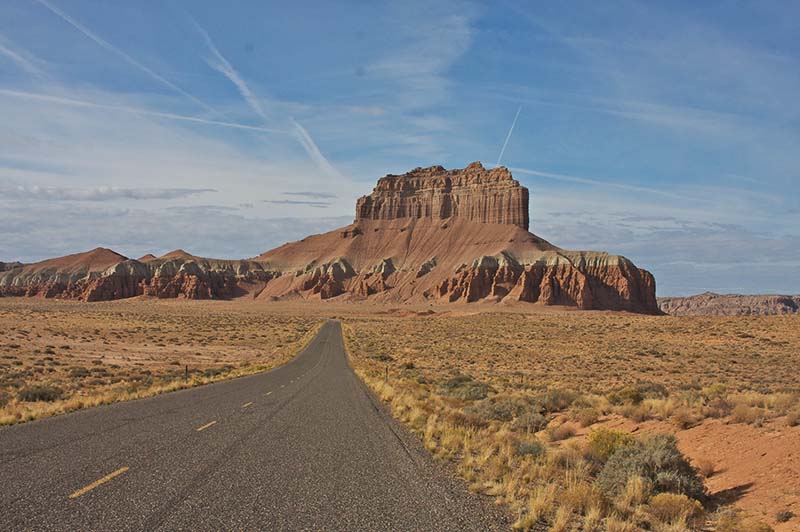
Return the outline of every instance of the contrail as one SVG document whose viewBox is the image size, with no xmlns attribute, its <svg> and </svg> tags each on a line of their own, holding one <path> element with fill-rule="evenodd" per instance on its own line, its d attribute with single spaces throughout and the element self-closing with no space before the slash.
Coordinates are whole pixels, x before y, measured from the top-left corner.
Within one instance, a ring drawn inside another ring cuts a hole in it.
<svg viewBox="0 0 800 532">
<path fill-rule="evenodd" d="M 115 54 L 122 58 L 126 62 L 134 66 L 148 75 L 152 78 L 182 95 L 211 113 L 220 116 L 221 114 L 209 105 L 190 94 L 173 83 L 138 61 L 126 53 L 100 37 L 79 22 L 51 4 L 48 0 L 35 0 L 40 4 L 58 16 L 106 50 Z"/>
<path fill-rule="evenodd" d="M 500 166 L 501 160 L 503 156 L 505 150 L 513 132 L 516 123 L 521 111 L 522 107 L 521 104 L 517 111 L 511 126 L 507 135 L 504 142 L 497 160 L 496 166 Z"/>
<path fill-rule="evenodd" d="M 254 111 L 261 117 L 266 120 L 268 117 L 260 102 L 251 91 L 249 87 L 234 68 L 220 52 L 206 30 L 199 25 L 190 15 L 189 18 L 195 28 L 202 36 L 206 45 L 215 57 L 216 62 L 207 59 L 206 62 L 214 69 L 221 73 L 235 85 L 242 96 Z"/>
<path fill-rule="evenodd" d="M 203 37 L 208 48 L 215 57 L 216 61 L 208 61 L 209 66 L 222 74 L 235 85 L 240 94 L 256 114 L 260 116 L 263 120 L 268 121 L 270 117 L 248 85 L 226 58 L 221 53 L 207 32 L 193 18 L 189 17 L 194 26 Z M 343 177 L 340 173 L 322 153 L 307 130 L 298 122 L 290 116 L 290 122 L 294 130 L 294 134 L 311 159 L 323 170 L 338 177 Z"/>
<path fill-rule="evenodd" d="M 677 199 L 692 199 L 685 196 L 647 187 L 605 181 L 563 174 L 554 173 L 524 168 L 517 168 L 513 167 L 508 169 L 515 173 L 525 174 L 542 177 L 555 180 L 614 188 L 654 194 Z"/>
<path fill-rule="evenodd" d="M 6 39 L 0 34 L 0 55 L 3 55 L 7 57 L 25 71 L 36 76 L 42 76 L 44 75 L 43 71 L 30 60 L 24 57 L 19 53 L 9 47 Z"/>
<path fill-rule="evenodd" d="M 269 133 L 287 134 L 289 131 L 247 125 L 201 118 L 183 115 L 153 111 L 131 107 L 102 104 L 84 100 L 79 100 L 43 94 L 23 92 L 0 89 L 0 95 L 22 98 L 78 107 L 84 107 L 102 109 L 181 121 L 191 122 L 238 129 Z"/>
</svg>

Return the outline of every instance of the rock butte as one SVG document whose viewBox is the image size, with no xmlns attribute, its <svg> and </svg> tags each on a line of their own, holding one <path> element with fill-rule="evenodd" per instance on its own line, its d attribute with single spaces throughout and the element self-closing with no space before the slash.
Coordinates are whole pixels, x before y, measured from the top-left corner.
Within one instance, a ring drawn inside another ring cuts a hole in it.
<svg viewBox="0 0 800 532">
<path fill-rule="evenodd" d="M 600 252 L 563 250 L 529 232 L 528 190 L 519 184 L 503 166 L 489 170 L 474 162 L 462 170 L 446 170 L 440 166 L 413 169 L 410 173 L 382 177 L 371 194 L 357 199 L 355 223 L 340 229 L 289 243 L 248 260 L 221 260 L 196 257 L 180 249 L 159 257 L 148 255 L 133 261 L 103 247 L 84 253 L 16 267 L 0 272 L 0 295 L 44 296 L 96 301 L 141 296 L 201 299 L 246 297 L 262 299 L 309 299 L 376 300 L 390 302 L 436 302 L 517 301 L 591 309 L 623 310 L 659 314 L 653 276 L 622 256 Z"/>
</svg>

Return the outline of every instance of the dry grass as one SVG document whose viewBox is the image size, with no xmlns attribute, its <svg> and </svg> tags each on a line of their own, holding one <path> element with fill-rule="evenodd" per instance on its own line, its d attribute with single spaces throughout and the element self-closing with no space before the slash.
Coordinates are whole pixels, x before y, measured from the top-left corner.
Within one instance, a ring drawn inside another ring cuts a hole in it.
<svg viewBox="0 0 800 532">
<path fill-rule="evenodd" d="M 47 300 L 0 298 L 0 425 L 16 423 L 96 405 L 147 396 L 269 369 L 287 361 L 315 330 L 321 320 L 285 312 L 271 312 L 263 307 L 207 302 L 124 301 L 88 304 Z"/>
<path fill-rule="evenodd" d="M 800 347 L 800 317 L 658 317 L 603 313 L 564 313 L 531 314 L 489 313 L 411 317 L 386 316 L 349 319 L 345 330 L 353 364 L 362 378 L 388 403 L 396 416 L 417 432 L 434 455 L 452 461 L 473 490 L 495 497 L 518 517 L 515 528 L 561 530 L 692 530 L 716 521 L 697 502 L 681 496 L 656 498 L 661 488 L 634 474 L 618 495 L 610 496 L 599 491 L 595 480 L 616 447 L 630 443 L 628 435 L 599 435 L 594 443 L 571 437 L 581 427 L 601 426 L 605 417 L 622 415 L 637 422 L 660 422 L 676 431 L 693 427 L 708 418 L 723 418 L 729 422 L 757 425 L 786 415 L 786 424 L 797 423 L 800 401 L 796 372 Z M 713 475 L 713 465 L 699 464 L 704 475 Z M 382 379 L 387 367 L 390 375 L 388 384 Z M 702 498 L 707 507 L 715 502 Z"/>
</svg>

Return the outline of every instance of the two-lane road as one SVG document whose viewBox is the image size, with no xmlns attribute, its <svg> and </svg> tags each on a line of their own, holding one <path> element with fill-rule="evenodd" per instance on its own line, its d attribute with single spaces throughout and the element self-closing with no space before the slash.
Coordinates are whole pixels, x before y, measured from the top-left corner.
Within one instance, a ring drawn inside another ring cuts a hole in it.
<svg viewBox="0 0 800 532">
<path fill-rule="evenodd" d="M 340 324 L 330 320 L 301 354 L 284 366 L 270 372 L 136 401 L 111 405 L 0 429 L 0 530 L 235 530 L 426 531 L 507 530 L 505 517 L 484 500 L 465 492 L 465 486 L 433 463 L 418 441 L 387 415 L 352 372 L 345 357 Z"/>
</svg>

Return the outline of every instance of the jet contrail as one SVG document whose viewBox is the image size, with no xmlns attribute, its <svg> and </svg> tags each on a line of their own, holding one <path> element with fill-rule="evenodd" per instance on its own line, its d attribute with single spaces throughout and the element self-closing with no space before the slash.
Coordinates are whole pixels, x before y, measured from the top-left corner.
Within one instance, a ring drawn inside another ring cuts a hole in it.
<svg viewBox="0 0 800 532">
<path fill-rule="evenodd" d="M 212 107 L 190 94 L 173 83 L 138 61 L 126 53 L 100 37 L 79 22 L 51 4 L 48 0 L 35 0 L 40 4 L 58 16 L 106 50 L 117 55 L 130 64 L 134 66 L 162 84 L 177 92 L 208 111 L 216 115 L 221 116 L 221 114 Z"/>
<path fill-rule="evenodd" d="M 131 107 L 102 104 L 84 100 L 79 100 L 36 93 L 32 93 L 0 89 L 0 95 L 29 99 L 78 107 L 84 107 L 102 109 L 167 119 L 205 124 L 224 127 L 270 133 L 289 134 L 288 130 L 281 130 L 207 119 L 183 115 L 153 111 Z"/>
<path fill-rule="evenodd" d="M 203 37 L 208 48 L 215 57 L 217 61 L 208 61 L 209 66 L 222 74 L 235 85 L 240 94 L 253 111 L 267 122 L 270 118 L 258 99 L 244 80 L 230 63 L 221 53 L 207 32 L 193 18 L 189 17 L 194 26 Z M 298 122 L 290 116 L 290 122 L 294 130 L 294 135 L 312 160 L 323 170 L 337 177 L 343 177 L 322 153 L 307 130 Z"/>
<path fill-rule="evenodd" d="M 496 166 L 500 166 L 500 163 L 507 145 L 510 139 L 514 129 L 516 123 L 521 111 L 522 107 L 521 104 L 517 111 L 511 126 L 507 135 L 504 142 L 497 160 Z"/>
<path fill-rule="evenodd" d="M 40 77 L 44 75 L 41 69 L 30 60 L 24 57 L 19 53 L 9 47 L 6 40 L 0 35 L 0 54 L 5 56 L 15 63 L 21 68 L 29 73 Z"/>
</svg>

